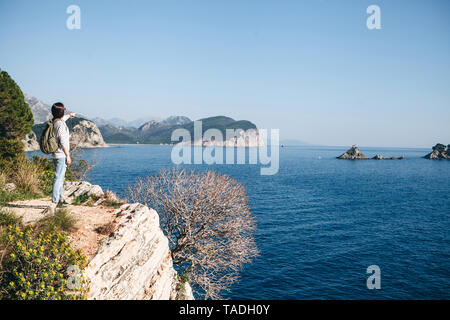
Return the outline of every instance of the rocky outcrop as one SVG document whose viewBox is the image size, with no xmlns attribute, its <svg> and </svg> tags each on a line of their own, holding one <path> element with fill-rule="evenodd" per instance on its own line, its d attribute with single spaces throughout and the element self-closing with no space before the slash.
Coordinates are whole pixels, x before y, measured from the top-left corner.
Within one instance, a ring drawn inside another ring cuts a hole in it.
<svg viewBox="0 0 450 320">
<path fill-rule="evenodd" d="M 140 204 L 127 204 L 121 207 L 117 214 L 120 220 L 118 229 L 100 246 L 99 250 L 86 269 L 85 274 L 90 281 L 89 299 L 123 300 L 162 299 L 176 299 L 176 273 L 173 267 L 167 239 L 162 232 L 159 226 L 159 218 L 156 211 Z"/>
<path fill-rule="evenodd" d="M 445 146 L 445 145 L 438 143 L 431 149 L 434 150 L 430 153 L 424 156 L 424 158 L 434 160 L 450 160 L 450 145 L 447 145 L 447 150 Z"/>
<path fill-rule="evenodd" d="M 386 157 L 378 154 L 372 158 L 370 159 L 379 160 L 403 160 L 405 157 L 403 155 L 399 157 Z"/>
<path fill-rule="evenodd" d="M 187 300 L 193 299 L 192 291 L 188 283 L 178 286 L 177 273 L 174 269 L 167 239 L 160 228 L 159 217 L 156 211 L 138 203 L 122 205 L 115 213 L 115 231 L 101 243 L 97 252 L 90 261 L 85 271 L 85 275 L 90 281 L 88 298 L 96 300 L 132 300 L 178 299 L 183 298 Z M 65 184 L 65 198 L 70 203 L 76 197 L 82 195 L 89 195 L 102 196 L 103 192 L 100 186 L 81 181 L 82 182 L 70 182 Z M 183 287 L 183 292 L 178 292 L 178 287 Z"/>
<path fill-rule="evenodd" d="M 94 196 L 99 197 L 104 194 L 102 188 L 98 185 L 93 185 L 86 181 L 74 181 L 76 182 L 67 181 L 64 185 L 64 195 L 67 202 L 71 203 L 74 198 L 85 195 L 90 196 Z"/>
<path fill-rule="evenodd" d="M 87 120 L 83 120 L 76 124 L 73 128 L 70 137 L 70 142 L 80 148 L 92 148 L 105 147 L 107 146 L 103 139 L 102 135 L 100 131 L 96 125 L 92 122 Z"/>
<path fill-rule="evenodd" d="M 361 153 L 356 145 L 353 145 L 352 147 L 343 154 L 337 157 L 339 159 L 346 159 L 355 160 L 362 159 L 383 160 L 403 160 L 405 157 L 403 155 L 398 157 L 386 157 L 382 155 L 378 154 L 371 158 L 368 157 Z"/>
<path fill-rule="evenodd" d="M 361 153 L 356 145 L 353 145 L 351 148 L 341 155 L 336 158 L 341 159 L 348 159 L 352 160 L 359 159 L 370 159 L 367 157 L 362 153 Z"/>
<path fill-rule="evenodd" d="M 38 141 L 35 133 L 33 131 L 29 133 L 22 141 L 24 145 L 24 151 L 28 152 L 31 151 L 35 151 L 40 150 L 39 142 Z"/>
</svg>

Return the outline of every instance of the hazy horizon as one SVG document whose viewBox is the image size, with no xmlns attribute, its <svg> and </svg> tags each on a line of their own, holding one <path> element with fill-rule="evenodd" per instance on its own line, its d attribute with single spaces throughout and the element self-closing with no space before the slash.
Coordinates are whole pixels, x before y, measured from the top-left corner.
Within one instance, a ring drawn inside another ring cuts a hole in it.
<svg viewBox="0 0 450 320">
<path fill-rule="evenodd" d="M 250 2 L 235 1 L 215 2 L 200 0 L 189 2 L 163 1 L 48 1 L 0 1 L 0 68 L 8 72 L 24 92 L 48 104 L 63 101 L 69 109 L 92 118 L 118 118 L 128 121 L 146 117 L 165 118 L 172 115 L 186 116 L 193 120 L 211 116 L 224 115 L 239 120 L 249 120 L 261 128 L 279 128 L 281 140 L 294 139 L 317 145 L 339 146 L 410 147 L 430 148 L 437 143 L 450 144 L 450 5 L 449 1 L 383 1 L 379 0 Z M 381 8 L 381 30 L 370 30 L 366 27 L 367 7 L 374 4 Z M 70 30 L 66 27 L 67 9 L 73 3 L 81 8 L 81 30 Z"/>
</svg>

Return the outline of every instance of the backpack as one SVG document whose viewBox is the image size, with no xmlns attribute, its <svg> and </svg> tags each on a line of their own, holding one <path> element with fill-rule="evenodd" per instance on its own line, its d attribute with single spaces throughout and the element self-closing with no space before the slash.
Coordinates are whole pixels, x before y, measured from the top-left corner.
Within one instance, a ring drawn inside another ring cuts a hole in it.
<svg viewBox="0 0 450 320">
<path fill-rule="evenodd" d="M 55 122 L 61 120 L 59 119 L 55 120 L 49 120 L 46 127 L 42 133 L 39 143 L 40 147 L 40 149 L 44 154 L 48 154 L 56 152 L 58 148 L 58 143 L 56 138 L 54 134 L 54 124 Z"/>
</svg>

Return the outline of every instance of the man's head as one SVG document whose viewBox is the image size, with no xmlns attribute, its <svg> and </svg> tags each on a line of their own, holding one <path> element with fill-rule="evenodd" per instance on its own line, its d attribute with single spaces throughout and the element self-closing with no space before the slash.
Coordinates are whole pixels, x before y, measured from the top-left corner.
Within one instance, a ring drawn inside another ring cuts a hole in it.
<svg viewBox="0 0 450 320">
<path fill-rule="evenodd" d="M 63 104 L 64 103 L 58 102 L 53 104 L 51 110 L 52 114 L 55 119 L 57 118 L 61 118 L 63 117 L 65 112 L 65 108 Z"/>
</svg>

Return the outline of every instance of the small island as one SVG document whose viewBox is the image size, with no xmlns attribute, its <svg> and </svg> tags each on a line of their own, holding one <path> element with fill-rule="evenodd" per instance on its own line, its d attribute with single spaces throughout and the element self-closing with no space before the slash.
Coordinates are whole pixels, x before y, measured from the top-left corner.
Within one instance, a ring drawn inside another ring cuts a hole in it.
<svg viewBox="0 0 450 320">
<path fill-rule="evenodd" d="M 351 148 L 341 155 L 337 157 L 337 159 L 341 159 L 356 160 L 363 159 L 384 160 L 403 160 L 405 157 L 403 155 L 399 157 L 386 157 L 378 154 L 371 158 L 370 158 L 366 156 L 361 152 L 360 151 L 356 145 L 353 145 Z"/>
<path fill-rule="evenodd" d="M 450 160 L 450 143 L 448 146 L 447 144 L 447 150 L 445 146 L 445 145 L 438 143 L 433 147 L 432 148 L 432 152 L 424 156 L 423 158 L 433 160 Z"/>
</svg>

